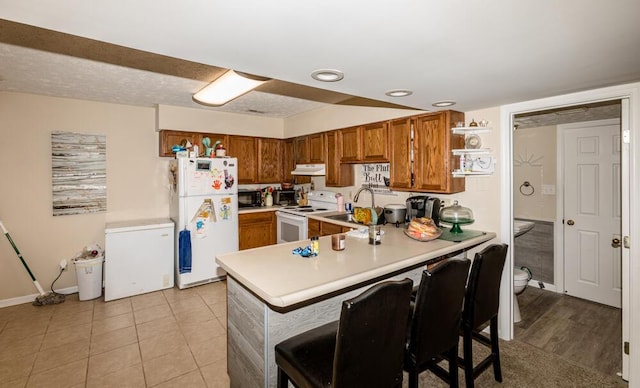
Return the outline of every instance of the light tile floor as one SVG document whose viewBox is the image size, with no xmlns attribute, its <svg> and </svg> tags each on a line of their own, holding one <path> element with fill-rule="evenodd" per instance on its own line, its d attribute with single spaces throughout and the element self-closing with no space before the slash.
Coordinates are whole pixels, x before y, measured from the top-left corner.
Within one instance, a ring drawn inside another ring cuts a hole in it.
<svg viewBox="0 0 640 388">
<path fill-rule="evenodd" d="M 184 290 L 172 289 L 106 302 L 101 298 L 90 301 L 79 301 L 77 294 L 68 296 L 63 304 L 37 307 L 27 304 L 0 309 L 0 388 L 11 387 L 229 387 L 229 380 L 226 370 L 226 282 L 218 282 Z"/>
</svg>

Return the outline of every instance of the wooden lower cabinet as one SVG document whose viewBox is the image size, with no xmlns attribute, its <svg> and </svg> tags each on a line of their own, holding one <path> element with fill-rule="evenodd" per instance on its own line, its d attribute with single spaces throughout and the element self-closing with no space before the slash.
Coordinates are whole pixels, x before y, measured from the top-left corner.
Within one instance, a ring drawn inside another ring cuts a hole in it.
<svg viewBox="0 0 640 388">
<path fill-rule="evenodd" d="M 241 250 L 259 247 L 276 244 L 276 219 L 275 212 L 270 211 L 239 214 L 239 249 Z"/>
<path fill-rule="evenodd" d="M 316 220 L 310 219 L 308 221 L 308 237 L 317 236 L 324 236 L 341 233 L 345 233 L 351 230 L 352 228 L 329 222 L 324 222 Z"/>
</svg>

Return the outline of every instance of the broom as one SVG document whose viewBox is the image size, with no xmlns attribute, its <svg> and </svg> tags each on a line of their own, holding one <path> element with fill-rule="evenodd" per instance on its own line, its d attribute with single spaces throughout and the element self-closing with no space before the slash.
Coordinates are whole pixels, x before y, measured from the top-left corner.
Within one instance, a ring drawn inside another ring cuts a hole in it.
<svg viewBox="0 0 640 388">
<path fill-rule="evenodd" d="M 58 304 L 65 301 L 65 295 L 57 293 L 53 291 L 49 293 L 45 293 L 45 292 L 31 271 L 29 267 L 2 222 L 0 220 L 0 228 L 10 243 L 32 280 L 40 295 L 35 298 L 33 305 L 38 306 L 54 304 Z"/>
</svg>

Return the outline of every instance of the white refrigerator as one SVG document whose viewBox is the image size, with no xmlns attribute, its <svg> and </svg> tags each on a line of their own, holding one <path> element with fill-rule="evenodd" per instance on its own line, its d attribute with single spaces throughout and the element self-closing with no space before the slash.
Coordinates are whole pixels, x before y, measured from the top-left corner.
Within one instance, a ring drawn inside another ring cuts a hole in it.
<svg viewBox="0 0 640 388">
<path fill-rule="evenodd" d="M 225 253 L 237 251 L 239 247 L 238 226 L 237 177 L 237 158 L 178 158 L 171 161 L 170 168 L 172 180 L 170 215 L 175 224 L 175 261 L 176 285 L 181 289 L 222 279 L 227 274 L 217 264 L 215 260 L 216 256 Z"/>
</svg>

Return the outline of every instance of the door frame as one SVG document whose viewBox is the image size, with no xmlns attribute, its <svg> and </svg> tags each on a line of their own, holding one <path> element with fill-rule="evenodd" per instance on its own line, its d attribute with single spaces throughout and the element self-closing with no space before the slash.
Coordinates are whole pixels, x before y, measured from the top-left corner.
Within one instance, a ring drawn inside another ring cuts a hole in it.
<svg viewBox="0 0 640 388">
<path fill-rule="evenodd" d="M 501 231 L 502 241 L 507 241 L 513 247 L 513 139 L 513 117 L 517 114 L 595 102 L 619 99 L 628 99 L 628 128 L 630 139 L 628 156 L 629 171 L 623 179 L 624 184 L 628 184 L 629 192 L 628 235 L 631 241 L 640 241 L 640 168 L 640 130 L 640 82 L 603 88 L 500 106 L 501 152 L 501 199 Z M 623 273 L 623 279 L 627 277 L 629 286 L 623 293 L 628 293 L 628 307 L 623 310 L 623 318 L 628 314 L 628 322 L 623 322 L 623 326 L 628 323 L 629 328 L 640 327 L 640 247 L 632 244 L 629 249 L 628 274 Z M 514 328 L 513 323 L 513 271 L 505 271 L 502 281 L 500 296 L 501 309 L 499 313 L 500 337 L 509 340 L 513 339 Z M 640 387 L 640 330 L 629 330 L 628 337 L 631 345 L 639 348 L 630 352 L 628 374 L 629 387 Z M 505 268 L 513 268 L 513 249 L 509 249 Z M 623 234 L 626 227 L 623 220 Z M 623 259 L 623 270 L 625 264 Z"/>
<path fill-rule="evenodd" d="M 564 137 L 565 131 L 577 128 L 613 125 L 617 125 L 622 126 L 622 118 L 596 120 L 584 121 L 566 124 L 558 124 L 556 127 L 557 160 L 556 183 L 556 218 L 554 222 L 554 280 L 557 293 L 565 294 L 565 273 L 566 259 L 564 255 L 564 224 L 563 220 L 565 215 L 564 210 L 564 177 L 565 158 L 564 147 Z M 622 192 L 623 185 L 621 184 L 620 191 Z M 621 228 L 621 234 L 623 234 L 623 228 Z M 620 163 L 622 164 L 622 153 Z"/>
</svg>

